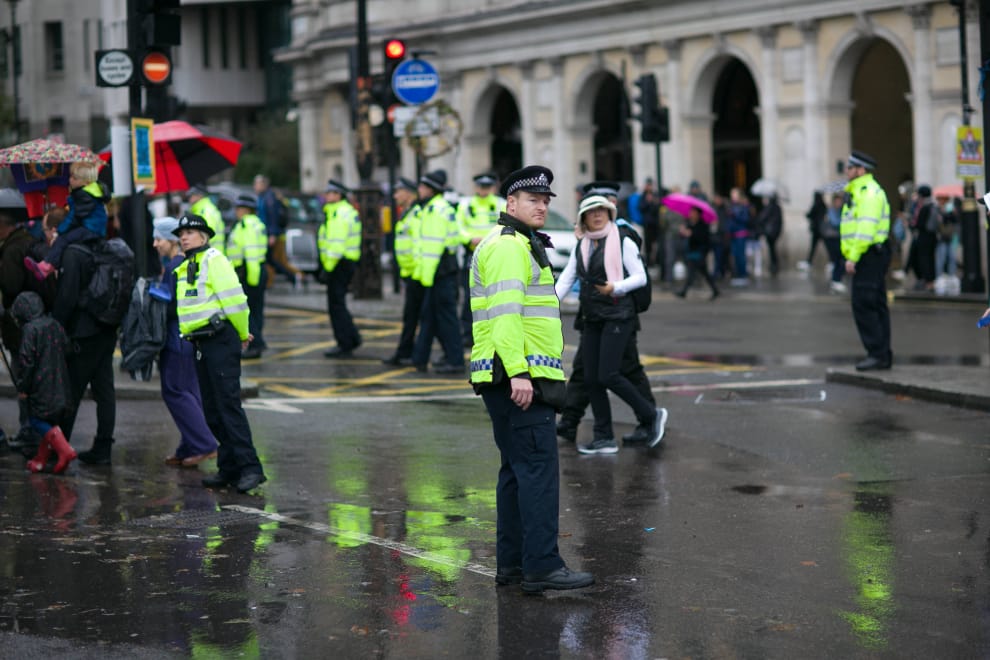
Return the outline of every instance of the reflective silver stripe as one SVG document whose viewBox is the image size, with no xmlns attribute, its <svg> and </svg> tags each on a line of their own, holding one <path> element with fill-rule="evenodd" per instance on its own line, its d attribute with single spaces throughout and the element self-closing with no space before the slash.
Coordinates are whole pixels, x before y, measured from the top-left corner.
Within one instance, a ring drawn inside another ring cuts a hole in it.
<svg viewBox="0 0 990 660">
<path fill-rule="evenodd" d="M 527 290 L 527 294 L 531 296 L 546 296 L 555 295 L 554 285 L 536 285 L 530 286 Z"/>
<path fill-rule="evenodd" d="M 518 303 L 504 303 L 488 309 L 481 309 L 472 311 L 472 318 L 474 322 L 489 321 L 504 315 L 516 315 L 531 318 L 548 318 L 555 319 L 559 317 L 559 311 L 557 307 L 553 306 L 524 306 Z"/>
<path fill-rule="evenodd" d="M 494 283 L 483 289 L 481 295 L 490 296 L 507 291 L 515 291 L 526 292 L 526 285 L 521 280 L 506 280 L 504 281 Z"/>
<path fill-rule="evenodd" d="M 856 233 L 854 234 L 843 234 L 840 238 L 847 240 L 852 240 L 873 241 L 874 237 L 874 234 L 862 234 Z"/>
<path fill-rule="evenodd" d="M 433 238 L 435 237 L 428 237 L 424 236 L 419 238 L 423 242 L 428 242 L 445 243 L 445 238 L 439 237 Z"/>
<path fill-rule="evenodd" d="M 224 315 L 227 313 L 233 314 L 239 312 L 248 310 L 248 306 L 246 301 L 232 306 L 225 306 L 223 309 Z"/>
<path fill-rule="evenodd" d="M 242 288 L 238 286 L 239 287 L 234 287 L 220 291 L 215 292 L 214 296 L 220 300 L 224 300 L 234 296 L 243 294 Z"/>
<path fill-rule="evenodd" d="M 217 312 L 213 309 L 205 309 L 197 312 L 193 312 L 185 314 L 182 316 L 184 323 L 190 323 L 200 321 L 206 321 Z"/>
</svg>

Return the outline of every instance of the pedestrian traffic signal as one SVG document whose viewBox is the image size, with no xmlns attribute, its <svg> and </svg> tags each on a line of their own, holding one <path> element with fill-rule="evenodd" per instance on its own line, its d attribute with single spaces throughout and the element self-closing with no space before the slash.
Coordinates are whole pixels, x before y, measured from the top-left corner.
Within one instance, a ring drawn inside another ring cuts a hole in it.
<svg viewBox="0 0 990 660">
<path fill-rule="evenodd" d="M 180 0 L 138 0 L 138 5 L 143 36 L 147 46 L 164 46 L 181 45 L 181 17 L 172 11 L 179 9 Z"/>
<path fill-rule="evenodd" d="M 660 107 L 657 81 L 654 74 L 643 74 L 633 83 L 640 89 L 640 96 L 633 101 L 639 106 L 639 112 L 632 117 L 641 122 L 641 141 L 649 143 L 656 143 L 669 141 L 669 114 L 666 107 Z"/>
<path fill-rule="evenodd" d="M 373 83 L 373 93 L 376 100 L 386 111 L 392 106 L 399 102 L 392 89 L 392 76 L 397 66 L 406 58 L 406 47 L 403 40 L 395 38 L 388 38 L 383 41 L 383 60 L 384 68 L 382 76 Z"/>
</svg>

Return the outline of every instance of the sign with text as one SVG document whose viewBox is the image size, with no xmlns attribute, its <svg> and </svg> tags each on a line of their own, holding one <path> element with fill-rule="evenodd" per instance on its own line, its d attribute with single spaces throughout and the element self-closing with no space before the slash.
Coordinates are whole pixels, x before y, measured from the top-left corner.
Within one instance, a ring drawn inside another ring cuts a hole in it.
<svg viewBox="0 0 990 660">
<path fill-rule="evenodd" d="M 392 76 L 392 89 L 398 99 L 409 105 L 418 105 L 430 101 L 436 94 L 439 88 L 440 80 L 439 74 L 435 67 L 427 61 L 416 59 L 403 61 L 395 70 Z"/>
<path fill-rule="evenodd" d="M 969 126 L 962 126 L 957 129 L 956 148 L 957 174 L 961 179 L 982 177 L 984 171 L 982 129 L 977 127 Z"/>
<path fill-rule="evenodd" d="M 95 52 L 96 62 L 96 85 L 100 87 L 116 87 L 129 85 L 133 80 L 135 68 L 131 53 L 127 50 L 116 49 L 112 50 L 99 50 Z"/>
<path fill-rule="evenodd" d="M 143 186 L 149 190 L 154 190 L 156 186 L 155 167 L 155 155 L 153 137 L 153 128 L 154 122 L 151 118 L 131 118 L 131 129 L 132 167 L 133 179 L 136 186 Z"/>
</svg>

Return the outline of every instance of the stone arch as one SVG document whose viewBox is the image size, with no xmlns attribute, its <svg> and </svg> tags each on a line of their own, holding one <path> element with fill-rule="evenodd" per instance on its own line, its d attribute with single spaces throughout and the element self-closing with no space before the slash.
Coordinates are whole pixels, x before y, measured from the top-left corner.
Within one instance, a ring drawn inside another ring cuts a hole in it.
<svg viewBox="0 0 990 660">
<path fill-rule="evenodd" d="M 620 75 L 602 64 L 587 67 L 578 77 L 573 87 L 572 101 L 568 106 L 571 116 L 572 134 L 574 138 L 574 152 L 577 156 L 578 180 L 607 179 L 630 182 L 634 179 L 633 168 L 632 140 L 628 121 L 630 110 L 630 100 Z"/>
<path fill-rule="evenodd" d="M 471 164 L 473 168 L 467 176 L 484 169 L 493 168 L 502 176 L 521 165 L 522 149 L 521 143 L 523 115 L 520 111 L 519 94 L 510 83 L 497 77 L 493 77 L 478 87 L 465 104 L 467 111 L 466 128 L 462 143 L 465 151 L 465 162 Z M 515 152 L 505 140 L 502 132 L 518 135 L 518 157 L 512 156 L 509 151 Z M 513 117 L 505 117 L 505 113 L 514 109 Z M 502 124 L 516 123 L 515 130 Z M 499 133 L 492 132 L 496 125 Z"/>
</svg>

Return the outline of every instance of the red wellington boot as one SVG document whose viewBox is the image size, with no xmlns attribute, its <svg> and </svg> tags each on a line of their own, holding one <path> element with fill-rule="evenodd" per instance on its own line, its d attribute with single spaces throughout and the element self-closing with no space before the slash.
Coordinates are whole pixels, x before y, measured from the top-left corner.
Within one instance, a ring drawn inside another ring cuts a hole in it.
<svg viewBox="0 0 990 660">
<path fill-rule="evenodd" d="M 44 437 L 43 440 L 48 442 L 53 450 L 58 454 L 58 461 L 53 469 L 53 473 L 58 474 L 64 472 L 69 463 L 77 457 L 77 452 L 68 443 L 59 426 L 53 426 Z"/>
<path fill-rule="evenodd" d="M 42 472 L 46 466 L 52 449 L 46 435 L 39 444 L 38 451 L 34 458 L 27 462 L 26 466 L 30 472 L 35 473 Z"/>
</svg>

